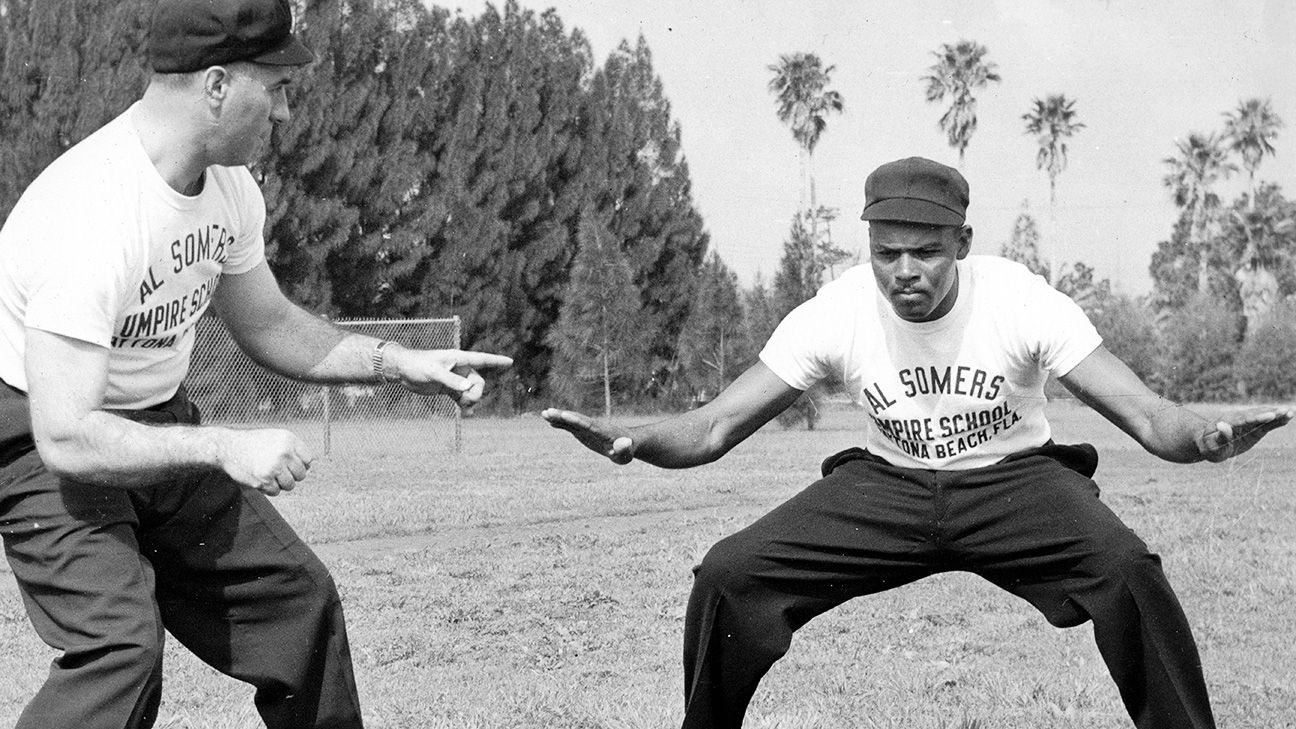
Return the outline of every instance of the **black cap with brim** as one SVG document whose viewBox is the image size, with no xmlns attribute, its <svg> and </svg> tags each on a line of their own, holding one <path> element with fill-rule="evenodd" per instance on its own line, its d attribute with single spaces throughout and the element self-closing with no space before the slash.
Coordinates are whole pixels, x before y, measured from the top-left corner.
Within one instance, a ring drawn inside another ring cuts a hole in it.
<svg viewBox="0 0 1296 729">
<path fill-rule="evenodd" d="M 969 186 L 961 174 L 955 169 L 922 157 L 910 157 L 881 165 L 868 176 L 865 183 L 866 204 L 861 215 L 862 220 L 892 221 L 947 226 L 964 225 L 969 198 Z"/>
<path fill-rule="evenodd" d="M 292 32 L 292 16 L 288 0 L 159 0 L 153 15 L 148 44 L 149 63 L 154 71 L 160 73 L 187 73 L 218 65 L 242 61 L 281 66 L 298 66 L 314 62 L 315 56 Z"/>
</svg>

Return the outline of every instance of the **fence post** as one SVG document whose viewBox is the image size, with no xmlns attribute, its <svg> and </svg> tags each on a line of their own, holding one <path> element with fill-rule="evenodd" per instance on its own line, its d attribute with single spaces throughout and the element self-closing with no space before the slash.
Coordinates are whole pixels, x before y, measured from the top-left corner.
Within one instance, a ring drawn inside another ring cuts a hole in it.
<svg viewBox="0 0 1296 729">
<path fill-rule="evenodd" d="M 324 455 L 329 455 L 331 451 L 331 388 L 328 386 L 323 386 L 323 395 L 324 399 L 323 406 L 324 434 Z"/>
<path fill-rule="evenodd" d="M 456 407 L 454 413 L 454 452 L 459 455 L 462 450 L 462 429 L 461 425 L 462 415 L 462 409 Z M 461 319 L 459 315 L 453 315 L 453 346 L 457 349 L 462 346 L 461 339 Z"/>
</svg>

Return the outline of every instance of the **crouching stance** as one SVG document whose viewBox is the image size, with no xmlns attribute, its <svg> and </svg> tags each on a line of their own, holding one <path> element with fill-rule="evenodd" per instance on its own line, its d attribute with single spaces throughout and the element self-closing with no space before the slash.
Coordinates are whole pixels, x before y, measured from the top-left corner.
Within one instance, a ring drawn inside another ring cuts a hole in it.
<svg viewBox="0 0 1296 729">
<path fill-rule="evenodd" d="M 264 254 L 265 202 L 248 168 L 268 147 L 272 128 L 289 120 L 286 88 L 314 55 L 292 34 L 289 0 L 160 0 L 151 25 L 149 45 L 153 74 L 142 99 L 55 161 L 28 187 L 0 231 L 0 533 L 31 622 L 41 638 L 60 652 L 46 681 L 17 722 L 20 729 L 149 727 L 155 722 L 161 696 L 164 629 L 214 668 L 254 685 L 257 710 L 269 729 L 356 729 L 362 724 L 341 604 L 330 574 L 266 499 L 304 480 L 313 458 L 307 446 L 288 430 L 203 427 L 181 384 L 188 371 L 196 323 L 211 303 L 245 353 L 277 373 L 315 382 L 396 381 L 419 393 L 452 392 L 463 405 L 478 401 L 484 380 L 471 368 L 509 365 L 508 357 L 455 350 L 415 350 L 345 332 L 288 302 L 279 289 Z"/>
<path fill-rule="evenodd" d="M 868 221 L 871 263 L 849 270 L 783 319 L 755 364 L 711 403 L 675 418 L 634 429 L 615 428 L 570 411 L 547 409 L 543 417 L 618 464 L 635 458 L 670 469 L 713 462 L 791 404 L 802 392 L 831 375 L 840 379 L 861 406 L 861 445 L 827 458 L 818 481 L 748 527 L 716 544 L 698 567 L 685 621 L 685 728 L 738 727 L 761 678 L 788 649 L 793 633 L 812 618 L 848 600 L 950 570 L 971 571 L 1029 602 L 1060 628 L 1092 621 L 1098 646 L 1134 723 L 1141 729 L 1204 729 L 1214 725 L 1200 663 L 1187 620 L 1155 554 L 1099 500 L 1094 447 L 1054 443 L 1044 412 L 1044 383 L 1050 374 L 1155 455 L 1172 462 L 1220 461 L 1244 451 L 1295 414 L 1291 408 L 1238 412 L 1214 424 L 1155 395 L 1107 349 L 1079 307 L 1019 264 L 969 253 L 973 233 L 965 220 L 969 187 L 958 171 L 923 158 L 908 158 L 883 165 L 868 176 L 863 219 Z"/>
</svg>

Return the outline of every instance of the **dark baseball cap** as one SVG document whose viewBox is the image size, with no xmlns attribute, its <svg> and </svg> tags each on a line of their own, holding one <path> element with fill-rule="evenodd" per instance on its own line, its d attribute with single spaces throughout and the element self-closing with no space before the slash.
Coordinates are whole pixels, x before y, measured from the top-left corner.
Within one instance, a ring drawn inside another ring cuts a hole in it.
<svg viewBox="0 0 1296 729">
<path fill-rule="evenodd" d="M 881 165 L 868 176 L 865 183 L 866 204 L 860 219 L 919 223 L 933 225 L 963 225 L 966 219 L 966 209 L 969 202 L 969 185 L 963 176 L 955 169 L 922 157 L 910 157 Z"/>
<path fill-rule="evenodd" d="M 149 66 L 157 73 L 183 73 L 201 70 L 212 66 L 242 61 L 281 66 L 297 66 L 312 62 L 316 56 L 292 32 L 292 15 L 288 0 L 159 0 L 153 14 L 148 43 Z"/>
</svg>

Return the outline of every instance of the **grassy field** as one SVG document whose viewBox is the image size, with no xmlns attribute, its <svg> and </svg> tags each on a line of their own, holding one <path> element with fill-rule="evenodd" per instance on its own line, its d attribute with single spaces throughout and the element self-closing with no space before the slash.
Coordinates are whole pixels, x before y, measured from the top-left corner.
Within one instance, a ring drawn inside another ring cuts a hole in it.
<svg viewBox="0 0 1296 729">
<path fill-rule="evenodd" d="M 682 712 L 681 635 L 691 569 L 714 541 L 742 527 L 813 480 L 822 457 L 853 444 L 850 415 L 837 412 L 815 433 L 768 426 L 717 464 L 686 471 L 608 465 L 535 417 L 466 420 L 464 452 L 456 457 L 412 431 L 375 454 L 337 451 L 316 465 L 307 484 L 275 502 L 333 570 L 343 595 L 368 725 L 378 728 L 659 729 L 677 725 Z M 1064 631 L 1052 628 L 1031 607 L 966 574 L 949 574 L 848 604 L 806 626 L 758 692 L 746 726 L 760 728 L 902 727 L 906 729 L 1130 727 L 1086 626 Z M 1063 402 L 1049 406 L 1058 441 L 1092 441 L 1103 456 L 1097 477 L 1107 502 L 1159 552 L 1196 631 L 1221 728 L 1274 729 L 1296 726 L 1296 491 L 1292 483 L 1296 428 L 1288 428 L 1239 460 L 1221 465 L 1177 466 L 1157 461 L 1086 409 Z M 171 645 L 160 727 L 235 729 L 260 726 L 246 687 L 216 674 Z M 53 655 L 31 632 L 10 575 L 0 578 L 0 725 L 12 725 Z"/>
</svg>

